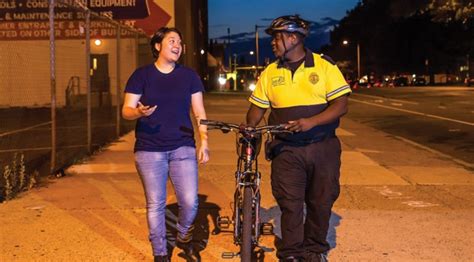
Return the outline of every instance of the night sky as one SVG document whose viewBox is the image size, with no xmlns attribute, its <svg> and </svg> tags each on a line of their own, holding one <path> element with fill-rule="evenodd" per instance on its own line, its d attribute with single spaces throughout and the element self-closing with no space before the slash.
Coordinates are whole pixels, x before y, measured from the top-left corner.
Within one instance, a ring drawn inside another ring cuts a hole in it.
<svg viewBox="0 0 474 262">
<path fill-rule="evenodd" d="M 345 16 L 347 10 L 353 9 L 359 0 L 334 0 L 330 1 L 324 0 L 224 0 L 208 0 L 209 32 L 209 39 L 215 39 L 220 37 L 227 39 L 227 28 L 230 28 L 230 32 L 233 37 L 241 36 L 241 38 L 246 38 L 245 33 L 253 33 L 255 25 L 268 26 L 272 19 L 282 15 L 295 14 L 299 14 L 302 18 L 312 21 L 316 26 L 325 25 L 327 21 L 338 20 Z M 262 34 L 264 29 L 261 29 Z"/>
<path fill-rule="evenodd" d="M 270 24 L 273 19 L 279 16 L 293 14 L 298 14 L 303 18 L 312 22 L 310 37 L 306 38 L 305 45 L 314 51 L 318 51 L 321 46 L 329 42 L 329 32 L 346 13 L 346 11 L 353 9 L 359 1 L 355 0 L 267 0 L 208 0 L 209 39 L 216 40 L 221 44 L 229 39 L 228 28 L 230 29 L 230 36 L 232 53 L 243 53 L 251 50 L 255 50 L 255 25 L 261 26 L 259 33 L 261 39 L 260 44 L 261 54 L 261 58 L 269 57 L 273 57 L 269 43 L 271 41 L 264 32 L 264 28 Z"/>
</svg>

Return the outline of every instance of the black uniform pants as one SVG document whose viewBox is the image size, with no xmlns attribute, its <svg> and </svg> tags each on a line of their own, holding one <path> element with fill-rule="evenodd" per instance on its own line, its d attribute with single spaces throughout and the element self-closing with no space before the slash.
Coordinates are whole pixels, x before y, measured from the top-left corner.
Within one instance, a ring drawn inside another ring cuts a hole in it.
<svg viewBox="0 0 474 262">
<path fill-rule="evenodd" d="M 330 247 L 326 239 L 332 207 L 340 192 L 339 184 L 341 147 L 339 139 L 335 137 L 329 137 L 322 141 L 303 146 L 284 146 L 280 152 L 272 161 L 271 181 L 273 194 L 282 212 L 281 220 L 282 244 L 277 253 L 278 258 L 290 256 L 304 256 L 305 252 L 316 253 L 328 251 Z M 306 203 L 306 218 L 304 218 L 304 203 Z"/>
</svg>

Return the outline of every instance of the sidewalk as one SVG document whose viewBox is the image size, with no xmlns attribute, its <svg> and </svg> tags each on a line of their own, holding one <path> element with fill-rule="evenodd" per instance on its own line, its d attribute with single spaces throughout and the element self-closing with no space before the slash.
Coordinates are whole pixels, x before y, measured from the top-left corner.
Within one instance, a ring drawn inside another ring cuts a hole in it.
<svg viewBox="0 0 474 262">
<path fill-rule="evenodd" d="M 344 118 L 338 134 L 343 143 L 343 162 L 341 180 L 341 195 L 335 206 L 328 237 L 334 249 L 330 253 L 331 261 L 407 261 L 438 260 L 473 261 L 474 229 L 472 223 L 474 216 L 473 192 L 474 174 L 449 160 L 409 143 Z M 32 190 L 17 199 L 0 204 L 1 244 L 0 261 L 152 261 L 150 245 L 148 241 L 143 190 L 133 162 L 133 150 L 134 134 L 130 133 L 82 164 L 68 168 L 66 177 L 51 181 L 47 186 Z M 223 134 L 217 131 L 210 131 L 211 160 L 208 164 L 200 166 L 200 208 L 196 232 L 197 244 L 202 248 L 201 254 L 203 261 L 221 261 L 221 252 L 237 250 L 230 233 L 210 234 L 214 228 L 213 219 L 218 215 L 231 215 L 231 203 L 233 195 L 233 172 L 236 160 L 233 134 Z M 272 197 L 269 182 L 269 163 L 260 158 L 260 170 L 263 176 L 262 197 L 263 220 L 273 222 L 278 236 L 279 211 Z M 220 100 L 207 102 L 208 118 L 240 123 L 245 109 L 237 99 L 230 99 L 225 103 L 227 110 L 219 110 Z M 167 220 L 169 228 L 173 226 L 176 218 L 176 200 L 169 185 Z M 261 244 L 271 250 L 274 246 L 274 236 L 264 236 Z M 276 261 L 275 252 L 265 252 L 265 261 Z M 174 249 L 172 261 L 184 261 L 180 256 L 180 250 Z M 225 261 L 240 261 L 233 259 Z"/>
</svg>

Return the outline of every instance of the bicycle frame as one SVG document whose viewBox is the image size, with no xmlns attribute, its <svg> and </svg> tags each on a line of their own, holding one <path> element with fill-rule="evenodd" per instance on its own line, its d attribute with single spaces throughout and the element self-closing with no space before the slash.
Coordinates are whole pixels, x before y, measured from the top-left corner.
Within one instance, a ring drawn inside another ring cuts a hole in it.
<svg viewBox="0 0 474 262">
<path fill-rule="evenodd" d="M 238 156 L 237 165 L 237 169 L 235 173 L 235 186 L 234 201 L 232 221 L 233 227 L 234 244 L 241 246 L 238 254 L 233 253 L 225 255 L 223 253 L 223 258 L 232 258 L 237 255 L 241 256 L 241 261 L 250 262 L 253 251 L 258 245 L 259 239 L 261 235 L 261 227 L 264 234 L 265 233 L 272 230 L 272 224 L 260 223 L 260 189 L 261 175 L 258 169 L 258 155 L 261 145 L 261 135 L 266 134 L 289 133 L 289 131 L 285 130 L 284 125 L 269 126 L 265 126 L 253 128 L 247 128 L 234 124 L 210 120 L 201 120 L 200 124 L 207 125 L 209 129 L 219 129 L 225 133 L 232 131 L 237 134 L 236 141 L 236 149 Z M 218 221 L 219 228 L 222 224 L 229 227 L 229 220 Z"/>
<path fill-rule="evenodd" d="M 260 138 L 253 137 L 240 133 L 237 137 L 236 142 L 237 150 L 239 157 L 237 163 L 237 170 L 235 173 L 235 180 L 234 209 L 233 220 L 235 224 L 234 229 L 234 243 L 238 245 L 242 245 L 242 233 L 241 222 L 243 219 L 241 212 L 243 210 L 244 202 L 244 192 L 247 187 L 251 189 L 252 195 L 252 237 L 251 242 L 252 246 L 257 246 L 260 235 L 260 189 L 261 175 L 258 169 L 258 152 L 260 144 L 257 140 Z"/>
</svg>

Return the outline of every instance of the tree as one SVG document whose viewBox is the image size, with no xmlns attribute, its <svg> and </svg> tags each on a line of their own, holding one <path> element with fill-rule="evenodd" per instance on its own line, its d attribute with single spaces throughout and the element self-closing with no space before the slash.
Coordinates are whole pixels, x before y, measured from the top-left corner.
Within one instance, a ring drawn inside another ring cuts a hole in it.
<svg viewBox="0 0 474 262">
<path fill-rule="evenodd" d="M 350 10 L 330 34 L 331 44 L 323 48 L 323 52 L 329 54 L 340 61 L 350 60 L 349 66 L 355 67 L 356 54 L 354 46 L 343 48 L 342 41 L 347 40 L 353 43 L 359 43 L 361 52 L 362 73 L 366 74 L 373 72 L 379 74 L 387 74 L 399 72 L 412 73 L 456 73 L 459 69 L 459 65 L 465 64 L 467 53 L 473 58 L 474 34 L 474 8 L 471 1 L 462 1 L 446 0 L 442 1 L 430 0 L 416 0 L 412 1 L 404 0 L 363 0 L 358 3 L 354 9 Z"/>
</svg>

